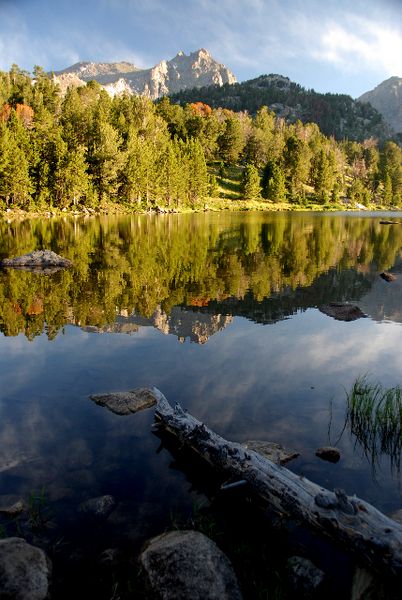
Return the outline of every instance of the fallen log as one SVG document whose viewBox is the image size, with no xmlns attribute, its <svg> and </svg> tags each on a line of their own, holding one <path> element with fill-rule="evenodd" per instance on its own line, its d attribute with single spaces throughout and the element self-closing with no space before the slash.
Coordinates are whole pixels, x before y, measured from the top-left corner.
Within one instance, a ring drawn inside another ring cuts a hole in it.
<svg viewBox="0 0 402 600">
<path fill-rule="evenodd" d="M 366 502 L 356 497 L 347 496 L 344 491 L 337 489 L 332 492 L 285 468 L 272 462 L 256 452 L 245 448 L 241 444 L 225 440 L 177 405 L 173 409 L 164 396 L 156 387 L 151 390 L 156 399 L 155 422 L 158 431 L 164 431 L 175 436 L 181 445 L 194 451 L 229 480 L 248 486 L 249 490 L 275 514 L 281 518 L 293 520 L 307 526 L 314 532 L 324 536 L 339 544 L 354 556 L 357 563 L 395 577 L 402 583 L 402 526 L 388 517 Z"/>
</svg>

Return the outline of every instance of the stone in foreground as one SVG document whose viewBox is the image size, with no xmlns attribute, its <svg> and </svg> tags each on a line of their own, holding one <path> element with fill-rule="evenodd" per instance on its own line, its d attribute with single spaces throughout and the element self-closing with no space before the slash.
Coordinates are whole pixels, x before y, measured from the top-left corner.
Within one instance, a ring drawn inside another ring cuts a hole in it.
<svg viewBox="0 0 402 600">
<path fill-rule="evenodd" d="M 156 404 L 156 399 L 151 390 L 147 388 L 140 388 L 130 391 L 96 395 L 91 395 L 90 398 L 97 404 L 106 408 L 116 414 L 124 416 L 129 415 L 153 406 Z"/>
<path fill-rule="evenodd" d="M 45 554 L 42 550 L 29 544 L 23 538 L 13 538 L 0 539 L 0 598 L 16 600 L 44 600 L 49 597 L 49 588 L 51 573 L 51 563 Z"/>
<path fill-rule="evenodd" d="M 55 252 L 47 250 L 36 250 L 32 252 L 18 257 L 4 259 L 0 262 L 0 266 L 4 267 L 36 271 L 57 270 L 63 268 L 69 268 L 73 265 L 71 261 L 56 254 Z"/>
<path fill-rule="evenodd" d="M 333 463 L 337 463 L 340 459 L 341 455 L 339 450 L 335 447 L 329 446 L 325 446 L 327 447 L 321 447 L 317 449 L 315 453 L 317 457 L 322 458 L 320 459 L 325 460 Z"/>
<path fill-rule="evenodd" d="M 244 448 L 257 452 L 270 460 L 276 464 L 283 465 L 298 457 L 300 455 L 298 452 L 287 449 L 277 443 L 257 440 L 251 440 L 244 443 Z"/>
<path fill-rule="evenodd" d="M 348 322 L 356 320 L 360 318 L 365 318 L 367 315 L 364 314 L 359 307 L 351 304 L 345 303 L 332 302 L 328 304 L 320 306 L 318 310 L 323 313 L 334 318 L 334 319 Z"/>
<path fill-rule="evenodd" d="M 164 600 L 228 600 L 240 600 L 242 596 L 231 563 L 214 542 L 201 533 L 194 531 L 173 531 L 153 538 L 140 556 L 141 563 L 153 592 Z"/>
</svg>

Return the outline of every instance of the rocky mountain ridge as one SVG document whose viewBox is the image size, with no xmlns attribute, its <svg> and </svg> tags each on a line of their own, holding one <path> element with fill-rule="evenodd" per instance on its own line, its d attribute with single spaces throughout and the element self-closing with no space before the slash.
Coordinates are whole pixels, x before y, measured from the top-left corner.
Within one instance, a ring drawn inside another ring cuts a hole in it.
<svg viewBox="0 0 402 600">
<path fill-rule="evenodd" d="M 61 71 L 54 72 L 53 77 L 59 84 L 62 91 L 66 90 L 70 85 L 77 86 L 83 85 L 90 80 L 95 80 L 102 84 L 111 96 L 117 95 L 125 92 L 137 95 L 142 94 L 154 99 L 186 89 L 214 85 L 221 86 L 225 84 L 234 84 L 237 80 L 233 73 L 224 65 L 216 61 L 207 50 L 201 49 L 186 55 L 182 51 L 169 61 L 163 60 L 150 69 L 140 69 L 128 62 L 106 63 L 80 62 Z"/>
<path fill-rule="evenodd" d="M 382 114 L 384 118 L 397 133 L 402 133 L 402 78 L 394 76 L 382 82 L 372 90 L 365 93 L 358 98 L 358 102 L 369 103 Z"/>
<path fill-rule="evenodd" d="M 283 118 L 290 124 L 300 120 L 304 123 L 311 122 L 317 123 L 323 133 L 328 136 L 334 136 L 337 140 L 347 139 L 359 141 L 372 137 L 377 138 L 382 141 L 393 137 L 395 133 L 379 112 L 369 104 L 360 102 L 345 94 L 320 93 L 306 89 L 286 77 L 276 74 L 270 74 L 230 85 L 216 86 L 212 85 L 204 88 L 183 90 L 171 97 L 173 102 L 183 103 L 203 102 L 214 108 L 222 107 L 237 111 L 247 111 L 254 115 L 262 105 L 268 106 L 278 117 Z"/>
</svg>

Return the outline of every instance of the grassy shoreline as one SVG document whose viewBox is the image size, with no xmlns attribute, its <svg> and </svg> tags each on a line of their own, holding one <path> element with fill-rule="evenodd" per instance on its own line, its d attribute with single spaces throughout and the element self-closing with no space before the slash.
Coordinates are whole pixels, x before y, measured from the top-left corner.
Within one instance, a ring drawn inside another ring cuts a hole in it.
<svg viewBox="0 0 402 600">
<path fill-rule="evenodd" d="M 80 216 L 95 216 L 111 214 L 119 215 L 144 214 L 178 214 L 208 212 L 220 212 L 227 211 L 238 212 L 245 211 L 293 212 L 310 211 L 324 212 L 341 211 L 355 212 L 372 211 L 378 212 L 385 211 L 395 211 L 402 210 L 397 207 L 374 204 L 369 205 L 363 209 L 359 206 L 354 206 L 350 204 L 336 203 L 321 204 L 310 202 L 303 205 L 289 202 L 276 203 L 264 200 L 252 200 L 221 198 L 206 198 L 204 202 L 198 202 L 192 207 L 175 208 L 171 209 L 157 207 L 146 210 L 128 204 L 110 202 L 96 209 L 88 208 L 84 206 L 67 209 L 51 208 L 39 210 L 8 209 L 0 211 L 0 218 L 7 220 L 18 220 L 40 218 L 54 218 Z"/>
</svg>

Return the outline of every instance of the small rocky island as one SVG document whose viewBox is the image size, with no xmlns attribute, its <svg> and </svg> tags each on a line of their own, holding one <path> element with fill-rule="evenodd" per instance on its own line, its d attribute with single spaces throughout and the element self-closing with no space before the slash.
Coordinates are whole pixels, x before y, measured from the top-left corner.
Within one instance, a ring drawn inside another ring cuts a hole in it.
<svg viewBox="0 0 402 600">
<path fill-rule="evenodd" d="M 19 269 L 32 271 L 35 272 L 53 272 L 60 269 L 72 267 L 72 263 L 70 260 L 60 256 L 51 250 L 34 250 L 36 251 L 17 257 L 3 259 L 0 263 L 0 267 Z"/>
</svg>

